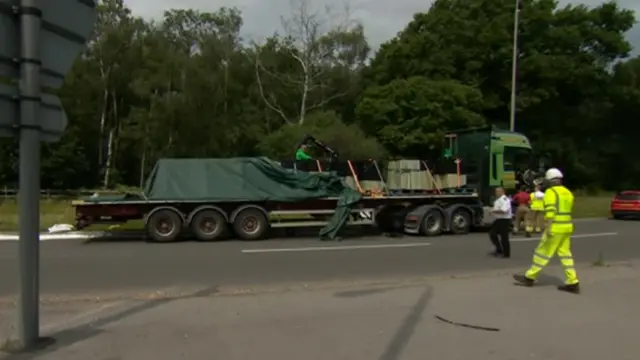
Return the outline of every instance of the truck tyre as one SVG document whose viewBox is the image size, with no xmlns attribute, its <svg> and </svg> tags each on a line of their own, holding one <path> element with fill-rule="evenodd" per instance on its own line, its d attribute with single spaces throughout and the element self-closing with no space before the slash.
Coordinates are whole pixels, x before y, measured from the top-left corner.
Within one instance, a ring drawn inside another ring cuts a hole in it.
<svg viewBox="0 0 640 360">
<path fill-rule="evenodd" d="M 224 235 L 227 227 L 227 223 L 223 215 L 219 211 L 208 209 L 199 211 L 193 216 L 190 224 L 190 228 L 198 240 L 203 241 L 212 241 L 218 239 Z"/>
<path fill-rule="evenodd" d="M 152 241 L 157 242 L 172 242 L 177 240 L 183 228 L 183 221 L 179 214 L 172 210 L 164 209 L 155 212 L 150 216 L 147 222 L 147 231 Z"/>
<path fill-rule="evenodd" d="M 471 216 L 468 210 L 463 208 L 461 208 L 454 211 L 451 215 L 450 225 L 449 227 L 453 234 L 466 234 L 470 232 L 471 228 Z"/>
<path fill-rule="evenodd" d="M 430 209 L 426 214 L 422 221 L 421 226 L 422 233 L 426 236 L 436 236 L 440 235 L 443 231 L 444 225 L 444 216 L 439 210 L 435 209 Z"/>
<path fill-rule="evenodd" d="M 256 208 L 248 208 L 239 212 L 235 217 L 233 224 L 235 234 L 242 240 L 258 240 L 265 237 L 269 229 L 269 222 L 267 216 L 260 210 Z"/>
</svg>

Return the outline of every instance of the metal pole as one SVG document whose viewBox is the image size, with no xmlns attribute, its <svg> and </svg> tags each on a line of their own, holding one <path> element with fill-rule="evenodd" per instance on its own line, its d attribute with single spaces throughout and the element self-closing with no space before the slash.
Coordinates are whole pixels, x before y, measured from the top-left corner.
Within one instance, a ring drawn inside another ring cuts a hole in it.
<svg viewBox="0 0 640 360">
<path fill-rule="evenodd" d="M 510 115 L 510 131 L 515 131 L 516 104 L 517 88 L 517 78 L 518 56 L 518 48 L 519 26 L 520 4 L 520 0 L 516 0 L 515 3 L 514 19 L 513 34 L 512 66 L 511 83 Z"/>
<path fill-rule="evenodd" d="M 37 344 L 39 337 L 39 222 L 40 158 L 39 120 L 40 112 L 40 71 L 39 36 L 41 25 L 41 14 L 38 7 L 38 0 L 21 0 L 21 45 L 20 116 L 21 124 L 19 142 L 19 192 L 18 196 L 19 216 L 19 257 L 20 279 L 20 294 L 18 328 L 18 339 L 24 348 L 30 348 Z"/>
</svg>

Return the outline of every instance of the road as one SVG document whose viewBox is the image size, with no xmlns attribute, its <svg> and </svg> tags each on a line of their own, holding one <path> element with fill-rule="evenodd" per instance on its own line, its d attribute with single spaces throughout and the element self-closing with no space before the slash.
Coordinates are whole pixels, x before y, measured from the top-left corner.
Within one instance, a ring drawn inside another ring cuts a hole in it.
<svg viewBox="0 0 640 360">
<path fill-rule="evenodd" d="M 243 286 L 326 281 L 428 276 L 441 274 L 520 267 L 524 270 L 529 263 L 537 240 L 518 237 L 514 240 L 512 259 L 495 259 L 486 255 L 490 249 L 486 233 L 461 236 L 443 236 L 434 238 L 414 237 L 393 238 L 375 237 L 350 239 L 340 242 L 321 242 L 315 239 L 284 239 L 255 242 L 234 241 L 215 243 L 190 242 L 166 244 L 152 244 L 139 241 L 120 241 L 89 243 L 68 240 L 41 242 L 41 289 L 44 294 L 83 294 L 168 288 L 178 286 Z M 573 246 L 574 255 L 578 263 L 589 264 L 603 257 L 605 261 L 620 261 L 640 258 L 640 241 L 637 237 L 640 227 L 640 222 L 594 220 L 577 223 Z M 0 247 L 0 297 L 16 294 L 17 286 L 17 242 L 1 242 Z"/>
</svg>

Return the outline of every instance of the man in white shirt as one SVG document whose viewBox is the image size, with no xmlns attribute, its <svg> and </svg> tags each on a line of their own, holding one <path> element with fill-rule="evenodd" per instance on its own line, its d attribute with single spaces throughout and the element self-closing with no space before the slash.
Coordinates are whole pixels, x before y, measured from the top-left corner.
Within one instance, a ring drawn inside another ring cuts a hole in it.
<svg viewBox="0 0 640 360">
<path fill-rule="evenodd" d="M 504 258 L 510 258 L 510 248 L 509 235 L 512 216 L 511 200 L 505 195 L 503 188 L 499 187 L 495 189 L 496 199 L 493 206 L 492 213 L 495 219 L 491 227 L 489 235 L 492 242 L 496 249 L 492 254 L 494 256 Z"/>
</svg>

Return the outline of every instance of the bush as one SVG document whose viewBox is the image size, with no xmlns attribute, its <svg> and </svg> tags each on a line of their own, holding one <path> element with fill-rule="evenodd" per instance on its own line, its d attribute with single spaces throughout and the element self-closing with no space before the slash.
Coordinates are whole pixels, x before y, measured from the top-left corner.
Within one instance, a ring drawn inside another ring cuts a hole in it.
<svg viewBox="0 0 640 360">
<path fill-rule="evenodd" d="M 307 134 L 311 135 L 339 153 L 342 159 L 360 160 L 371 159 L 380 159 L 386 156 L 385 150 L 375 139 L 367 137 L 357 125 L 348 125 L 343 123 L 334 112 L 316 112 L 308 115 L 303 125 L 288 125 L 265 137 L 259 144 L 259 149 L 263 155 L 276 159 L 290 159 L 294 157 L 297 145 L 303 138 Z M 312 156 L 322 159 L 323 155 L 321 150 L 312 148 Z"/>
</svg>

